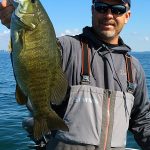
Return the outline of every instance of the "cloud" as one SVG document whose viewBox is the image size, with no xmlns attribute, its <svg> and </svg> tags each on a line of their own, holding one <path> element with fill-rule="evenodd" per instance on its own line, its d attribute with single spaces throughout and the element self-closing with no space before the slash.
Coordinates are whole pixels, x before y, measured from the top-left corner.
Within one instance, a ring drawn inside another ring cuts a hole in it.
<svg viewBox="0 0 150 150">
<path fill-rule="evenodd" d="M 135 31 L 131 33 L 132 38 L 134 35 L 134 38 L 143 40 L 147 42 L 148 41 L 150 41 L 150 37 L 145 35 L 145 36 Z"/>
<path fill-rule="evenodd" d="M 146 41 L 150 41 L 150 39 L 147 35 L 146 37 L 144 37 L 145 42 Z"/>
<path fill-rule="evenodd" d="M 1 32 L 0 31 L 0 36 L 5 36 L 9 34 L 10 32 L 10 30 L 5 30 Z"/>
<path fill-rule="evenodd" d="M 132 35 L 138 35 L 138 32 L 135 31 L 130 34 Z"/>
<path fill-rule="evenodd" d="M 70 35 L 74 35 L 79 34 L 82 32 L 80 30 L 76 28 L 77 29 L 67 29 L 63 32 L 59 34 L 58 32 L 58 36 Z"/>
</svg>

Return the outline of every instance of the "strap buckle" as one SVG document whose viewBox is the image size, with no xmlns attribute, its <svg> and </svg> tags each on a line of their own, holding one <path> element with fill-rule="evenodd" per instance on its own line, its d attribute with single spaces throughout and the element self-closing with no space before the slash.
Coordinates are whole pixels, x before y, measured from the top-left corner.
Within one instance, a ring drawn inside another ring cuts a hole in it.
<svg viewBox="0 0 150 150">
<path fill-rule="evenodd" d="M 82 75 L 82 76 L 81 84 L 88 85 L 86 84 L 90 84 L 90 77 L 87 75 Z"/>
<path fill-rule="evenodd" d="M 136 87 L 137 86 L 133 83 L 128 81 L 127 84 L 127 91 L 132 94 L 133 94 L 134 91 Z"/>
</svg>

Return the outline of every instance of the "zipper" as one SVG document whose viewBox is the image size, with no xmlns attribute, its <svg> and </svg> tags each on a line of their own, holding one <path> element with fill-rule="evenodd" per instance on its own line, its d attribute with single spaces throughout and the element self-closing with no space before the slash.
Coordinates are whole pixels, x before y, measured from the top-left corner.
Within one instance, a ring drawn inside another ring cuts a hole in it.
<svg viewBox="0 0 150 150">
<path fill-rule="evenodd" d="M 102 150 L 106 150 L 107 146 L 108 136 L 110 121 L 110 97 L 111 93 L 112 92 L 108 91 L 107 105 L 107 110 L 106 114 L 107 112 L 106 117 L 106 128 L 105 132 L 104 145 L 104 149 Z"/>
</svg>

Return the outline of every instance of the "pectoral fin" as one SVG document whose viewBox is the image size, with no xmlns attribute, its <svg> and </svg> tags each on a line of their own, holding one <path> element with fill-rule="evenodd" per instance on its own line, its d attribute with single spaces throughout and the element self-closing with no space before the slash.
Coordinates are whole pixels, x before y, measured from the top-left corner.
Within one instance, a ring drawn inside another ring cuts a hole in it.
<svg viewBox="0 0 150 150">
<path fill-rule="evenodd" d="M 23 95 L 25 94 L 23 93 L 17 83 L 16 88 L 16 99 L 17 103 L 21 105 L 25 105 L 26 104 L 28 99 L 27 96 Z"/>
<path fill-rule="evenodd" d="M 57 82 L 56 83 L 54 79 L 55 85 L 54 87 L 51 87 L 51 92 L 52 90 L 51 94 L 50 101 L 53 103 L 58 105 L 61 104 L 67 92 L 68 84 L 68 83 L 64 74 L 61 68 L 60 68 L 57 74 L 55 74 L 55 78 L 57 78 Z"/>
</svg>

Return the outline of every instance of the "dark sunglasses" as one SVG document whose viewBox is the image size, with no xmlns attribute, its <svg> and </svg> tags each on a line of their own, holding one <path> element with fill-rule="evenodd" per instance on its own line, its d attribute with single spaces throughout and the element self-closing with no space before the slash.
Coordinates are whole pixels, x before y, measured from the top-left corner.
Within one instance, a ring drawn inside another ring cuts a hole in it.
<svg viewBox="0 0 150 150">
<path fill-rule="evenodd" d="M 98 2 L 94 2 L 93 7 L 94 5 L 94 9 L 98 12 L 103 14 L 108 12 L 108 9 L 111 9 L 111 13 L 117 15 L 121 15 L 125 13 L 129 10 L 129 8 L 122 4 L 111 5 L 106 3 Z"/>
</svg>

